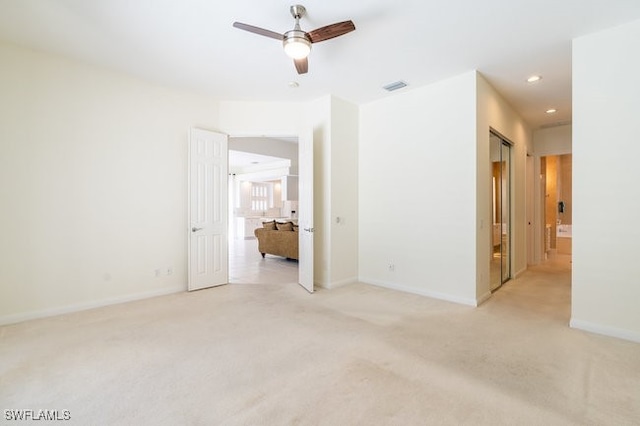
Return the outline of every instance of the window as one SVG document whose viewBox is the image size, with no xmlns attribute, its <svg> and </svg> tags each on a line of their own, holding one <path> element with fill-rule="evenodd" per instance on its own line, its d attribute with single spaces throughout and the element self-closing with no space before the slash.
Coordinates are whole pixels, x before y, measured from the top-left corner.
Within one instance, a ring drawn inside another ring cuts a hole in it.
<svg viewBox="0 0 640 426">
<path fill-rule="evenodd" d="M 251 190 L 251 210 L 256 211 L 266 211 L 269 206 L 269 185 L 265 183 L 253 183 Z"/>
</svg>

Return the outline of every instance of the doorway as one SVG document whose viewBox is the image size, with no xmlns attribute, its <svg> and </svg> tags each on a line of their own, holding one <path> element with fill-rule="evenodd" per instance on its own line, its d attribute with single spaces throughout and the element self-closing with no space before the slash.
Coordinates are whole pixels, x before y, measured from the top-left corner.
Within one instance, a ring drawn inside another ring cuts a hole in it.
<svg viewBox="0 0 640 426">
<path fill-rule="evenodd" d="M 542 191 L 541 205 L 542 219 L 544 226 L 544 259 L 558 256 L 566 257 L 570 263 L 572 252 L 572 154 L 540 156 L 540 179 Z"/>
<path fill-rule="evenodd" d="M 189 291 L 229 283 L 229 244 L 231 205 L 228 195 L 230 182 L 228 170 L 229 166 L 229 137 L 225 134 L 201 129 L 191 128 L 189 140 L 189 188 L 188 211 L 189 223 L 188 268 Z M 300 194 L 299 211 L 294 211 L 299 222 L 298 243 L 298 274 L 297 283 L 310 293 L 314 292 L 313 179 L 313 132 L 310 128 L 299 137 L 287 138 L 296 140 L 297 160 L 303 173 L 295 186 Z M 295 232 L 295 226 L 288 224 L 291 232 Z M 258 191 L 261 198 L 265 191 Z M 263 202 L 262 198 L 256 206 Z"/>
<path fill-rule="evenodd" d="M 490 151 L 492 178 L 492 203 L 492 227 L 490 269 L 490 288 L 493 292 L 498 289 L 512 277 L 511 265 L 511 187 L 511 143 L 496 132 L 490 131 Z"/>
<path fill-rule="evenodd" d="M 299 154 L 297 137 L 229 137 L 229 282 L 236 284 L 266 284 L 297 283 L 299 273 L 298 260 L 278 256 L 268 253 L 263 257 L 258 250 L 258 241 L 254 232 L 256 228 L 262 228 L 264 223 L 282 223 L 291 222 L 297 224 L 298 216 L 298 158 Z"/>
</svg>

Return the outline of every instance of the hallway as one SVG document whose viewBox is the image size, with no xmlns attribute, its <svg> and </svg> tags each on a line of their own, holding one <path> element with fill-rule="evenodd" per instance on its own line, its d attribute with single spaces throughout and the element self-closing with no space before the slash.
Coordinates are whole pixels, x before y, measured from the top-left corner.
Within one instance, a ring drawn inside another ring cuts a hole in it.
<svg viewBox="0 0 640 426">
<path fill-rule="evenodd" d="M 533 315 L 548 319 L 563 324 L 568 327 L 571 313 L 571 255 L 555 254 L 549 256 L 548 260 L 538 265 L 531 266 L 517 278 L 512 279 L 506 283 L 497 291 L 493 294 L 491 298 L 479 308 L 490 310 L 496 310 L 517 315 Z"/>
</svg>

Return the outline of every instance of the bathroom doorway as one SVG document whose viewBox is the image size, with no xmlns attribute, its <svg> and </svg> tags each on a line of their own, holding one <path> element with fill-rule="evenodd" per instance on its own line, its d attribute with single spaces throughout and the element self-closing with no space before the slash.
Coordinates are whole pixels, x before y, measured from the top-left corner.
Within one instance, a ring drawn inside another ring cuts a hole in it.
<svg viewBox="0 0 640 426">
<path fill-rule="evenodd" d="M 492 180 L 492 227 L 490 269 L 490 291 L 495 291 L 511 278 L 512 274 L 511 269 L 511 163 L 511 143 L 496 132 L 490 131 L 490 151 Z"/>
<path fill-rule="evenodd" d="M 572 154 L 542 156 L 540 160 L 540 170 L 541 184 L 543 191 L 542 210 L 545 227 L 544 238 L 544 258 L 548 260 L 551 257 L 563 256 L 568 258 L 570 263 L 572 249 Z"/>
</svg>

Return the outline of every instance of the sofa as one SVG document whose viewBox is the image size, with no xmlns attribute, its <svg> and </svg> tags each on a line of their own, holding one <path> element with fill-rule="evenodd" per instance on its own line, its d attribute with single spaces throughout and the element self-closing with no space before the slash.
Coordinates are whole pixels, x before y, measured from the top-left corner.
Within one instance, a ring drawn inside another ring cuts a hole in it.
<svg viewBox="0 0 640 426">
<path fill-rule="evenodd" d="M 254 229 L 254 234 L 258 241 L 258 250 L 264 259 L 266 254 L 274 255 L 292 259 L 298 260 L 299 234 L 297 225 L 291 222 L 279 222 L 273 221 L 263 223 L 263 227 Z"/>
</svg>

